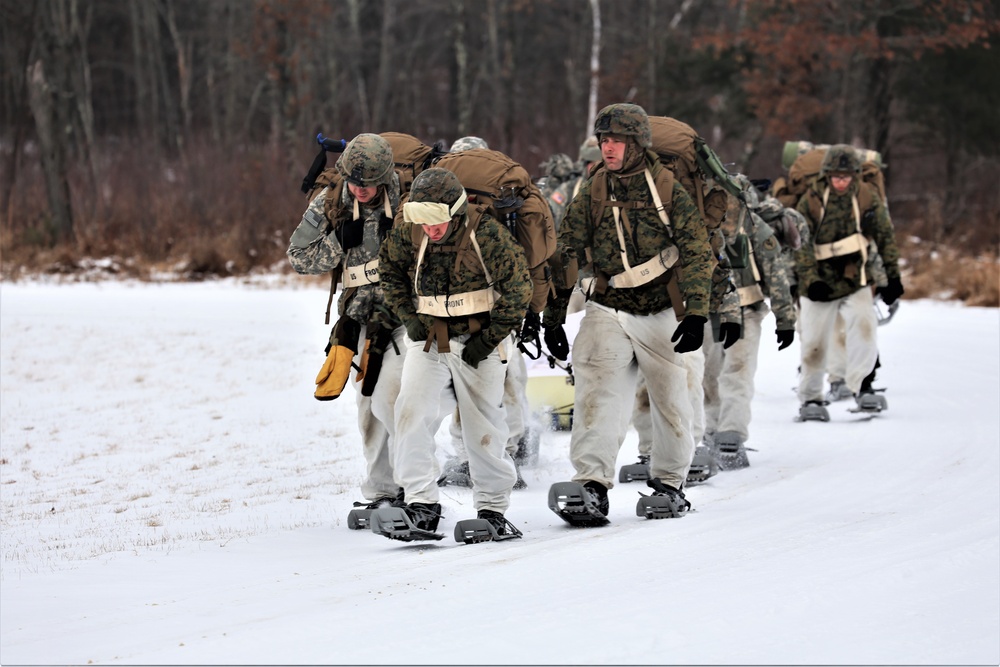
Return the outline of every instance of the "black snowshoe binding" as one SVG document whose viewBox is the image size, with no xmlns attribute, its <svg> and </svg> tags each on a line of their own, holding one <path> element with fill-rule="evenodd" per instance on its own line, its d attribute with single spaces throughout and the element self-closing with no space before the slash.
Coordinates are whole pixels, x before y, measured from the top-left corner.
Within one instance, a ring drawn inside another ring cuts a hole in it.
<svg viewBox="0 0 1000 667">
<path fill-rule="evenodd" d="M 489 510 L 479 510 L 476 519 L 463 520 L 456 523 L 454 534 L 456 541 L 471 544 L 490 541 L 500 541 L 510 539 L 521 538 L 523 534 L 500 513 Z"/>
<path fill-rule="evenodd" d="M 639 461 L 635 464 L 623 465 L 620 470 L 619 475 L 619 483 L 625 483 L 636 481 L 644 481 L 650 479 L 651 476 L 649 467 L 650 455 L 639 455 Z"/>
<path fill-rule="evenodd" d="M 686 483 L 688 486 L 702 483 L 718 473 L 720 469 L 719 463 L 716 458 L 711 448 L 705 445 L 698 445 L 695 450 L 691 465 L 686 478 Z"/>
<path fill-rule="evenodd" d="M 435 532 L 441 516 L 441 506 L 438 502 L 433 504 L 413 503 L 400 507 L 381 507 L 373 511 L 370 517 L 371 530 L 375 533 L 391 539 L 404 541 L 429 540 L 440 540 L 444 538 L 443 534 Z"/>
<path fill-rule="evenodd" d="M 550 488 L 548 502 L 549 508 L 570 525 L 584 527 L 594 527 L 606 525 L 610 523 L 607 517 L 609 506 L 606 487 L 599 483 L 591 481 L 584 484 L 576 482 L 562 482 L 553 484 Z"/>
<path fill-rule="evenodd" d="M 353 503 L 355 508 L 349 512 L 347 519 L 348 528 L 352 530 L 362 530 L 370 528 L 370 517 L 372 512 L 381 507 L 400 507 L 404 506 L 404 493 L 401 487 L 395 497 L 385 496 L 376 499 L 370 503 L 358 502 Z"/>
<path fill-rule="evenodd" d="M 658 479 L 653 478 L 647 481 L 647 486 L 654 489 L 654 493 L 648 497 L 640 492 L 640 498 L 636 507 L 636 515 L 650 519 L 678 518 L 683 516 L 691 509 L 691 504 L 686 499 L 682 491 L 665 484 Z"/>
<path fill-rule="evenodd" d="M 750 466 L 746 449 L 739 434 L 734 431 L 723 431 L 716 434 L 713 448 L 720 470 L 727 471 L 744 468 Z"/>
<path fill-rule="evenodd" d="M 801 422 L 810 421 L 818 421 L 827 422 L 831 419 L 825 406 L 828 404 L 826 401 L 812 400 L 804 403 L 800 408 L 797 421 Z"/>
<path fill-rule="evenodd" d="M 468 461 L 460 461 L 457 459 L 451 459 L 446 464 L 444 472 L 437 481 L 437 485 L 441 487 L 450 485 L 472 488 L 472 483 Z"/>
</svg>

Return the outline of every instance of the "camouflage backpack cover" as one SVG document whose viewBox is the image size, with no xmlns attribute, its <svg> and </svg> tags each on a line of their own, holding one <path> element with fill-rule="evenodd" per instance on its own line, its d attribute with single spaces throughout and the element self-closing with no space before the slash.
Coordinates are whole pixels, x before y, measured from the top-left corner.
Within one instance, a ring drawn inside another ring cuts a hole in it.
<svg viewBox="0 0 1000 667">
<path fill-rule="evenodd" d="M 555 226 L 548 204 L 524 167 L 503 153 L 491 149 L 475 148 L 445 155 L 436 161 L 435 166 L 454 172 L 468 194 L 468 213 L 471 220 L 487 213 L 506 226 L 524 249 L 534 287 L 531 305 L 533 312 L 541 312 L 547 300 L 551 282 L 546 267 L 556 248 Z"/>
</svg>

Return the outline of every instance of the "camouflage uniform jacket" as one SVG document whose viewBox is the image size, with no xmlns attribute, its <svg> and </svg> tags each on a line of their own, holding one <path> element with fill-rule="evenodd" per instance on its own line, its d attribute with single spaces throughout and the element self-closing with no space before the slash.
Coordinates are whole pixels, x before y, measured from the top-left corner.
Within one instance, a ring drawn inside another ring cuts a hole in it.
<svg viewBox="0 0 1000 667">
<path fill-rule="evenodd" d="M 608 178 L 608 192 L 620 201 L 643 203 L 645 207 L 627 209 L 627 215 L 631 233 L 625 232 L 626 250 L 629 264 L 634 267 L 656 256 L 669 245 L 676 245 L 680 256 L 678 264 L 682 270 L 679 283 L 687 314 L 708 318 L 714 261 L 706 227 L 693 201 L 681 184 L 675 180 L 669 215 L 671 231 L 665 227 L 654 207 L 651 193 L 642 172 L 623 179 L 610 175 L 603 168 L 586 181 L 570 204 L 557 236 L 559 245 L 566 255 L 575 256 L 582 267 L 586 263 L 585 250 L 590 247 L 594 270 L 613 276 L 624 270 L 612 207 L 605 207 L 601 220 L 593 220 L 591 191 L 595 178 Z M 646 315 L 660 312 L 671 306 L 666 281 L 659 279 L 633 288 L 619 289 L 609 286 L 603 294 L 594 294 L 589 297 L 602 305 L 636 315 Z M 648 159 L 646 165 L 655 176 L 662 166 Z M 558 309 L 551 309 L 557 321 L 560 314 Z"/>
<path fill-rule="evenodd" d="M 861 234 L 875 242 L 884 265 L 886 276 L 891 279 L 900 277 L 898 264 L 899 252 L 895 241 L 893 227 L 886 208 L 872 186 L 854 179 L 847 192 L 840 196 L 831 188 L 823 220 L 818 219 L 817 211 L 827 184 L 827 179 L 818 179 L 800 200 L 796 209 L 805 216 L 809 230 L 810 242 L 804 242 L 796 255 L 796 269 L 800 294 L 814 282 L 821 281 L 833 289 L 829 300 L 835 300 L 852 294 L 862 287 L 860 279 L 861 253 L 816 260 L 815 245 L 831 243 L 856 233 L 856 224 L 852 207 L 852 194 L 857 194 L 860 187 L 870 188 L 871 207 L 861 211 Z M 872 276 L 868 276 L 867 285 L 873 285 Z"/>
<path fill-rule="evenodd" d="M 483 272 L 483 263 L 493 279 L 492 287 L 500 294 L 489 314 L 481 316 L 483 341 L 495 348 L 513 330 L 519 327 L 527 310 L 533 290 L 524 251 L 507 229 L 484 213 L 475 232 L 483 257 L 482 265 L 470 245 L 461 252 L 466 254 L 456 272 L 456 242 L 463 228 L 457 227 L 440 244 L 428 243 L 420 273 L 419 294 L 443 296 L 478 290 L 490 287 Z M 387 304 L 404 324 L 418 317 L 426 329 L 432 330 L 434 317 L 416 312 L 415 298 L 417 293 L 412 282 L 416 271 L 417 249 L 414 243 L 412 224 L 404 222 L 391 231 L 383 244 L 380 255 L 381 282 Z M 447 318 L 449 338 L 470 333 L 468 317 Z"/>
<path fill-rule="evenodd" d="M 378 196 L 376 205 L 359 205 L 359 216 L 364 220 L 363 239 L 361 244 L 345 252 L 334 231 L 353 217 L 354 198 L 345 184 L 338 202 L 327 200 L 337 190 L 332 186 L 325 188 L 313 199 L 293 234 L 286 253 L 293 268 L 300 274 L 321 274 L 339 267 L 358 266 L 378 258 L 382 237 L 393 218 L 384 221 L 384 205 L 382 196 Z M 366 324 L 384 299 L 380 281 L 343 290 L 338 302 L 338 313 L 342 316 L 346 315 L 361 324 Z M 400 205 L 398 181 L 394 174 L 393 187 L 387 188 L 391 212 L 398 210 Z"/>
<path fill-rule="evenodd" d="M 759 285 L 764 296 L 768 297 L 777 322 L 776 330 L 793 330 L 797 319 L 789 281 L 789 271 L 777 238 L 772 228 L 752 211 L 743 224 L 751 245 L 751 258 L 757 268 L 760 280 L 755 279 L 753 268 L 733 269 L 733 275 L 738 289 Z M 752 303 L 742 307 L 754 307 Z"/>
</svg>

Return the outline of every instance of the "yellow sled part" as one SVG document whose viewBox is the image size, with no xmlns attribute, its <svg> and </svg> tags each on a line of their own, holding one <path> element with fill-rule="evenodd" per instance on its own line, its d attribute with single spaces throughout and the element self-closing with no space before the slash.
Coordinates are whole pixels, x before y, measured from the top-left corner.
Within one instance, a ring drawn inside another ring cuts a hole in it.
<svg viewBox="0 0 1000 667">
<path fill-rule="evenodd" d="M 550 415 L 552 428 L 556 430 L 571 430 L 575 391 L 568 375 L 542 375 L 528 377 L 525 393 L 529 404 L 533 412 Z"/>
</svg>

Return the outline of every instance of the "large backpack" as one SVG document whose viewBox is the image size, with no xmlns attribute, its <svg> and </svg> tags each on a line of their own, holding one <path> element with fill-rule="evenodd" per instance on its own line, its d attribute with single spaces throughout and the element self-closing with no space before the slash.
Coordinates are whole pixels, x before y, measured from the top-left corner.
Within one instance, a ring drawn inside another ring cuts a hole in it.
<svg viewBox="0 0 1000 667">
<path fill-rule="evenodd" d="M 506 226 L 514 236 L 525 252 L 534 287 L 531 307 L 534 312 L 541 312 L 548 297 L 550 282 L 546 272 L 547 262 L 556 250 L 555 226 L 549 206 L 523 166 L 501 152 L 483 148 L 478 148 L 447 154 L 438 159 L 434 166 L 453 171 L 467 192 L 470 219 L 487 213 Z"/>
<path fill-rule="evenodd" d="M 652 150 L 659 156 L 661 164 L 668 168 L 693 199 L 708 229 L 714 255 L 718 258 L 722 256 L 722 250 L 726 247 L 729 263 L 734 268 L 745 268 L 748 259 L 749 243 L 744 234 L 739 234 L 733 243 L 727 245 L 720 228 L 728 207 L 727 193 L 736 197 L 745 205 L 744 195 L 741 186 L 725 168 L 720 158 L 701 136 L 689 125 L 673 118 L 660 116 L 649 116 L 652 135 Z"/>
<path fill-rule="evenodd" d="M 824 144 L 815 145 L 808 142 L 786 142 L 782 155 L 782 166 L 788 170 L 788 177 L 779 177 L 772 185 L 772 194 L 786 207 L 795 208 L 798 202 L 819 176 L 823 159 L 830 145 Z M 871 184 L 875 189 L 883 205 L 888 205 L 883 172 L 884 167 L 880 153 L 867 149 L 855 149 L 862 161 L 862 181 Z"/>
<path fill-rule="evenodd" d="M 443 153 L 435 146 L 429 146 L 412 135 L 395 132 L 384 132 L 379 135 L 388 142 L 393 153 L 394 168 L 399 178 L 401 195 L 408 193 L 413 180 L 421 172 L 432 165 Z M 327 167 L 327 152 L 340 153 L 346 148 L 348 141 L 343 139 L 337 140 L 326 138 L 320 132 L 316 140 L 320 146 L 320 150 L 303 180 L 301 187 L 303 193 L 308 194 L 310 201 L 326 186 L 339 181 L 340 177 L 335 167 Z"/>
</svg>

